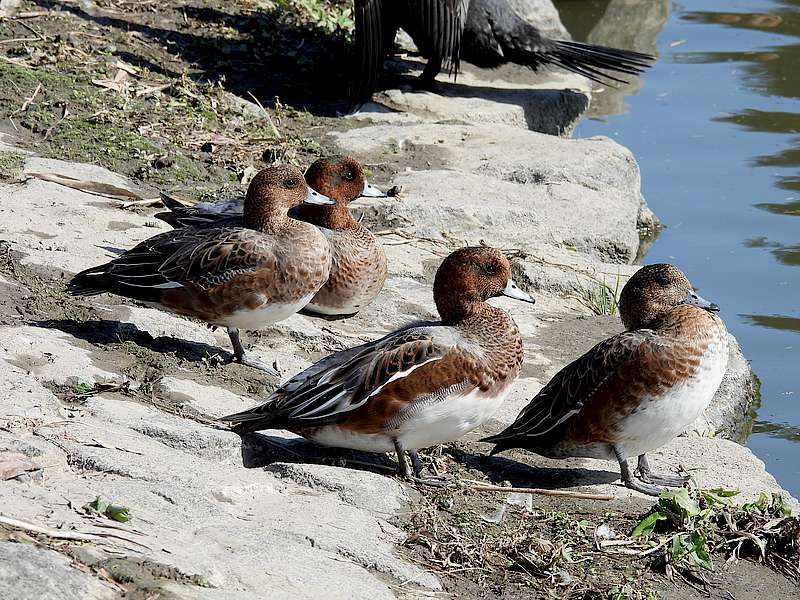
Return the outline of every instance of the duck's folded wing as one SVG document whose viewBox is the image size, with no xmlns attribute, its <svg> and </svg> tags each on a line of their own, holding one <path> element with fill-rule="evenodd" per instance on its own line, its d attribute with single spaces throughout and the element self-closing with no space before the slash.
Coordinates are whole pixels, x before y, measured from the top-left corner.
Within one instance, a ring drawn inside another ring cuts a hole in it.
<svg viewBox="0 0 800 600">
<path fill-rule="evenodd" d="M 165 289 L 189 286 L 197 286 L 204 289 L 211 289 L 224 284 L 241 274 L 276 266 L 276 257 L 266 240 L 256 232 L 243 229 L 206 229 L 186 228 L 160 234 L 143 242 L 110 262 L 87 270 L 75 276 L 70 283 L 70 291 L 75 294 L 88 295 L 104 292 L 110 292 L 145 301 L 158 302 Z"/>
<path fill-rule="evenodd" d="M 481 440 L 497 444 L 492 453 L 519 446 L 522 440 L 546 439 L 568 425 L 592 400 L 608 391 L 633 362 L 645 355 L 653 355 L 659 352 L 658 338 L 649 329 L 633 332 L 625 332 L 601 342 L 582 356 L 559 371 L 520 413 L 514 422 L 500 433 Z"/>
<path fill-rule="evenodd" d="M 391 334 L 379 340 L 333 354 L 294 377 L 274 392 L 265 403 L 246 411 L 222 418 L 221 420 L 237 424 L 236 431 L 243 432 L 272 428 L 309 427 L 339 422 L 380 392 L 387 384 L 408 376 L 422 366 L 442 359 L 452 347 L 437 340 L 432 327 L 418 327 Z"/>
<path fill-rule="evenodd" d="M 166 193 L 161 192 L 161 201 L 168 210 L 156 213 L 154 217 L 166 222 L 176 229 L 186 227 L 243 227 L 243 219 L 241 202 L 199 203 L 195 206 L 188 205 Z"/>
</svg>

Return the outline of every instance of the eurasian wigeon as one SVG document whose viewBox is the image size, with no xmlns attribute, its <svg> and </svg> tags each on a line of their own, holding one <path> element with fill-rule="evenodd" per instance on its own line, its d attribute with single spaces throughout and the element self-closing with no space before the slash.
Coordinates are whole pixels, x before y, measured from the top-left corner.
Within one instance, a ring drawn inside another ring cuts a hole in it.
<svg viewBox="0 0 800 600">
<path fill-rule="evenodd" d="M 294 167 L 278 166 L 261 170 L 250 183 L 245 201 L 242 227 L 186 228 L 165 232 L 144 241 L 110 262 L 81 272 L 72 279 L 68 289 L 75 295 L 91 295 L 110 292 L 227 328 L 234 351 L 234 360 L 276 374 L 275 370 L 260 361 L 246 356 L 239 335 L 239 329 L 259 329 L 287 318 L 305 306 L 328 279 L 332 254 L 325 237 L 316 226 L 290 218 L 287 211 L 302 203 L 333 204 L 332 200 L 308 188 L 301 172 Z"/>
<path fill-rule="evenodd" d="M 667 264 L 654 264 L 642 268 L 625 284 L 620 297 L 619 310 L 626 331 L 607 339 L 558 372 L 505 430 L 484 440 L 496 444 L 491 454 L 514 448 L 522 448 L 550 458 L 581 457 L 615 459 L 619 462 L 622 481 L 627 487 L 649 495 L 658 495 L 664 490 L 658 485 L 681 486 L 687 481 L 686 477 L 653 474 L 645 454 L 664 445 L 684 431 L 708 406 L 721 383 L 728 362 L 728 335 L 724 324 L 717 314 L 719 307 L 697 295 L 686 277 L 677 267 Z M 627 462 L 630 457 L 638 457 L 638 467 L 633 475 Z"/>
<path fill-rule="evenodd" d="M 505 312 L 485 302 L 492 297 L 505 296 L 532 303 L 533 299 L 514 284 L 508 259 L 499 251 L 488 247 L 466 247 L 454 252 L 443 261 L 436 274 L 433 296 L 442 321 L 413 324 L 378 340 L 330 355 L 299 374 L 274 391 L 263 405 L 221 419 L 235 424 L 234 430 L 241 433 L 282 427 L 324 445 L 374 452 L 397 452 L 399 474 L 409 475 L 404 452 L 410 456 L 415 477 L 420 475 L 422 466 L 415 450 L 457 439 L 485 422 L 502 403 L 518 375 L 523 359 L 523 344 L 517 325 Z"/>
<path fill-rule="evenodd" d="M 383 249 L 376 237 L 353 217 L 347 205 L 360 196 L 383 197 L 384 193 L 367 182 L 362 166 L 350 156 L 338 156 L 318 159 L 306 170 L 305 179 L 309 186 L 334 200 L 336 205 L 301 205 L 298 209 L 298 218 L 320 227 L 328 240 L 332 253 L 332 266 L 329 279 L 305 308 L 304 312 L 329 316 L 351 316 L 373 301 L 383 287 L 387 272 L 387 260 Z M 237 217 L 235 201 L 214 204 L 202 202 L 194 207 L 185 206 L 168 196 L 162 196 L 164 203 L 171 210 L 155 215 L 175 226 L 211 226 L 223 222 L 227 225 L 239 225 L 242 217 Z"/>
</svg>

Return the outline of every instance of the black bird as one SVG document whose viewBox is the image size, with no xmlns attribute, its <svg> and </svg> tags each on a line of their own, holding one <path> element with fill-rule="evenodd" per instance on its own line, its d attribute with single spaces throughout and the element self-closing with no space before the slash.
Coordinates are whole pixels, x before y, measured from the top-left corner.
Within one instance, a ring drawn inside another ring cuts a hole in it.
<svg viewBox="0 0 800 600">
<path fill-rule="evenodd" d="M 391 50 L 396 32 L 401 27 L 411 36 L 421 53 L 429 59 L 418 83 L 423 89 L 436 89 L 435 78 L 443 68 L 449 68 L 451 74 L 457 74 L 462 56 L 480 67 L 495 67 L 508 62 L 524 65 L 536 71 L 542 64 L 552 64 L 602 83 L 607 81 L 626 82 L 604 71 L 636 76 L 650 65 L 655 57 L 636 52 L 570 41 L 548 39 L 512 9 L 507 0 L 355 0 L 356 75 L 351 90 L 352 101 L 360 104 L 366 101 L 377 88 L 385 59 Z"/>
</svg>

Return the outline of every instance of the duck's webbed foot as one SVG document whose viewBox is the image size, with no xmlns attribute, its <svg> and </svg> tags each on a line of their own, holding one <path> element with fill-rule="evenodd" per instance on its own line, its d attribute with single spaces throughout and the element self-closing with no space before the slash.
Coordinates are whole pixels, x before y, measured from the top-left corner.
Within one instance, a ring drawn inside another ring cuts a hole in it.
<svg viewBox="0 0 800 600">
<path fill-rule="evenodd" d="M 233 357 L 232 362 L 237 362 L 246 366 L 261 370 L 275 377 L 280 377 L 280 373 L 275 369 L 264 362 L 252 356 L 248 356 L 245 352 L 239 336 L 239 330 L 234 328 L 228 328 L 228 332 L 233 348 Z"/>
<path fill-rule="evenodd" d="M 399 440 L 393 440 L 398 462 L 398 475 L 403 478 L 415 483 L 435 487 L 447 487 L 453 483 L 450 479 L 442 476 L 429 476 L 423 475 L 424 466 L 416 450 L 405 450 Z M 411 463 L 411 471 L 405 456 L 407 455 Z"/>
<path fill-rule="evenodd" d="M 653 473 L 650 468 L 646 455 L 643 454 L 638 456 L 638 463 L 637 468 L 634 474 L 640 478 L 643 482 L 670 487 L 682 487 L 690 480 L 689 476 L 683 475 L 661 474 Z"/>
<path fill-rule="evenodd" d="M 621 478 L 624 485 L 631 489 L 650 496 L 660 496 L 666 489 L 650 482 L 644 481 L 634 476 L 628 464 L 627 459 L 622 456 L 616 448 L 612 448 L 620 466 Z"/>
</svg>

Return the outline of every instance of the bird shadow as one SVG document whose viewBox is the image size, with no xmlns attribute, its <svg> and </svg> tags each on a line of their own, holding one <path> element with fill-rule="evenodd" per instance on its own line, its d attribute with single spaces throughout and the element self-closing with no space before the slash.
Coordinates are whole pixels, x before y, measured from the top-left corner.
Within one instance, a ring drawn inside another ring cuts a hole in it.
<svg viewBox="0 0 800 600">
<path fill-rule="evenodd" d="M 441 97 L 459 99 L 475 98 L 497 103 L 520 107 L 523 112 L 527 128 L 531 130 L 554 135 L 563 135 L 566 124 L 574 123 L 589 107 L 589 96 L 579 91 L 567 89 L 529 88 L 509 88 L 486 85 L 460 83 L 456 77 L 445 81 L 437 80 L 436 94 Z M 413 93 L 430 94 L 430 92 L 417 88 L 417 76 L 420 71 L 420 62 L 395 58 L 387 63 L 387 72 L 384 77 L 382 87 L 396 87 Z"/>
<path fill-rule="evenodd" d="M 386 475 L 396 474 L 396 463 L 386 455 L 322 446 L 303 438 L 289 438 L 258 433 L 240 433 L 242 462 L 244 468 L 269 468 L 278 463 L 313 464 L 344 467 Z M 488 481 L 498 485 L 509 481 L 514 487 L 534 487 L 553 490 L 610 483 L 619 479 L 619 474 L 611 471 L 569 467 L 536 466 L 503 457 L 492 457 L 481 454 L 475 454 L 450 446 L 445 452 L 469 470 L 481 472 Z"/>
<path fill-rule="evenodd" d="M 239 433 L 242 442 L 241 451 L 242 463 L 245 468 L 269 468 L 276 463 L 313 464 L 344 467 L 386 475 L 393 475 L 398 467 L 387 455 L 323 446 L 302 438 L 289 438 L 278 436 L 272 436 L 262 433 Z"/>
<path fill-rule="evenodd" d="M 56 329 L 95 345 L 104 345 L 130 341 L 139 346 L 158 353 L 170 353 L 181 359 L 191 362 L 200 362 L 214 356 L 220 356 L 222 352 L 229 354 L 217 346 L 165 336 L 153 337 L 149 332 L 140 330 L 136 325 L 113 320 L 104 319 L 79 321 L 70 319 L 50 319 L 46 320 L 31 321 L 30 325 L 47 329 Z"/>
<path fill-rule="evenodd" d="M 447 452 L 469 469 L 473 469 L 480 472 L 493 483 L 500 484 L 507 481 L 516 487 L 534 487 L 546 489 L 560 489 L 611 483 L 620 478 L 619 473 L 602 469 L 590 469 L 572 466 L 568 462 L 564 466 L 536 465 L 500 456 L 491 456 L 484 454 L 471 453 L 451 446 Z"/>
</svg>

